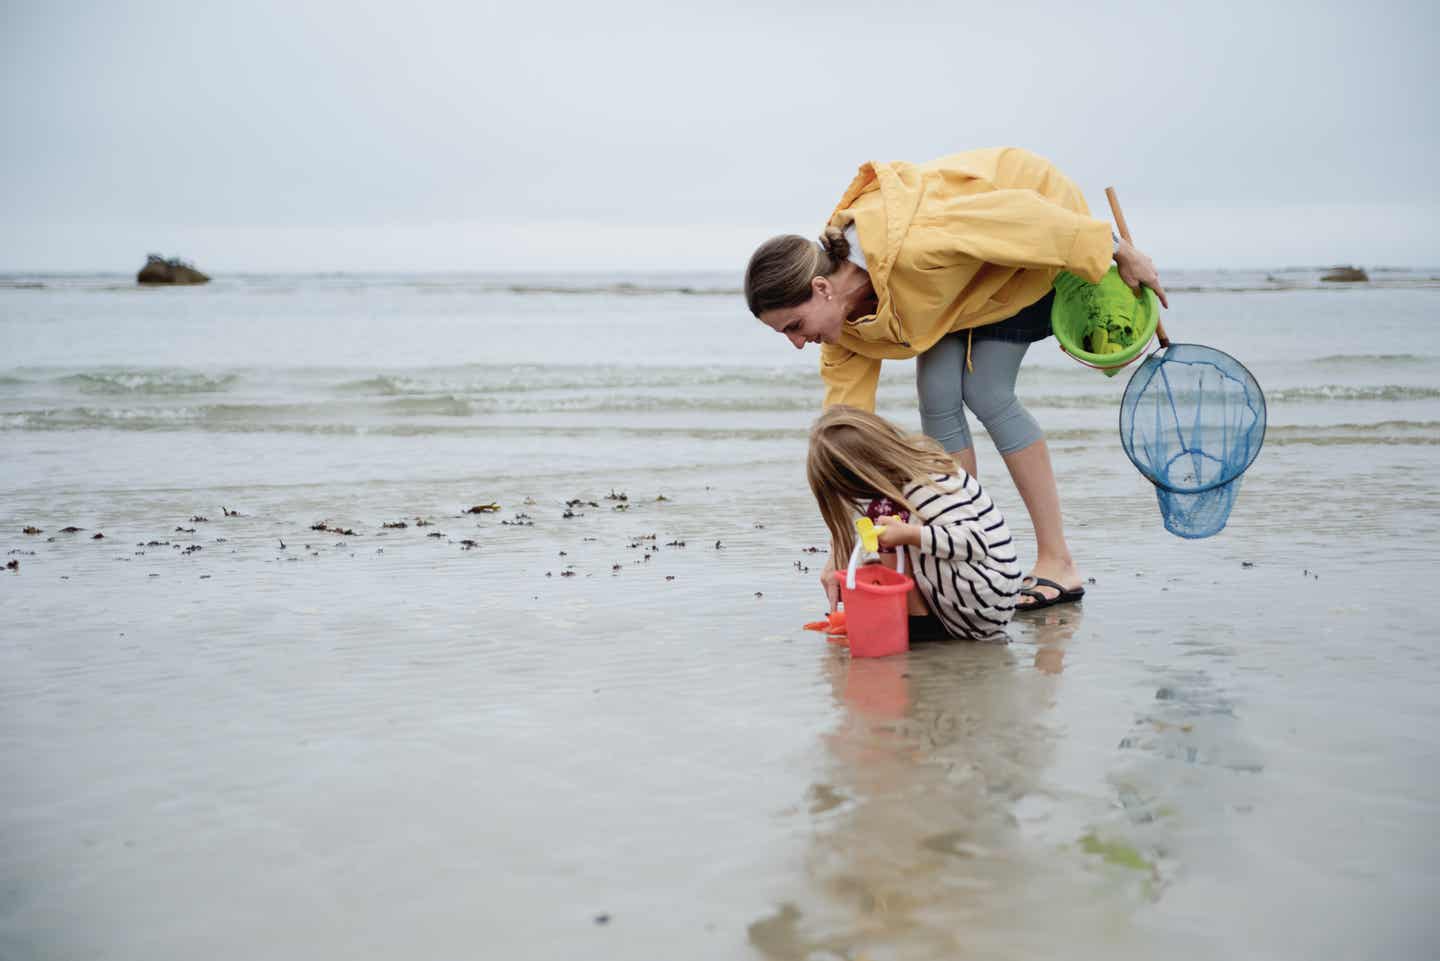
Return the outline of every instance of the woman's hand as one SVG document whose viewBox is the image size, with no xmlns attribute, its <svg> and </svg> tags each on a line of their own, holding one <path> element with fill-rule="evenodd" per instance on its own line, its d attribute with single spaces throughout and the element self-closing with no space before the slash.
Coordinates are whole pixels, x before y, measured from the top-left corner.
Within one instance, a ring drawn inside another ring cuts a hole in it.
<svg viewBox="0 0 1440 961">
<path fill-rule="evenodd" d="M 893 548 L 903 546 L 918 546 L 920 542 L 920 527 L 902 520 L 895 516 L 883 516 L 876 521 L 876 527 L 880 528 L 878 536 L 879 544 L 883 547 Z"/>
<path fill-rule="evenodd" d="M 835 611 L 840 601 L 840 591 L 837 572 L 835 567 L 833 554 L 828 557 L 820 578 L 821 583 L 827 597 L 830 613 Z"/>
<path fill-rule="evenodd" d="M 1163 306 L 1168 309 L 1168 300 L 1159 280 L 1157 271 L 1151 259 L 1127 241 L 1121 240 L 1114 257 L 1121 279 L 1132 288 L 1144 286 L 1154 290 Z"/>
</svg>

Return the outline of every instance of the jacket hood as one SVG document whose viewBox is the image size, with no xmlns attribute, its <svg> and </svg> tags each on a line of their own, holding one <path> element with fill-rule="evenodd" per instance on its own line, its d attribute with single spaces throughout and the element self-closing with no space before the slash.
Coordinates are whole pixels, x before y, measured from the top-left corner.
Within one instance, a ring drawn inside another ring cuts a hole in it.
<svg viewBox="0 0 1440 961">
<path fill-rule="evenodd" d="M 912 165 L 870 161 L 863 164 L 838 203 L 827 224 L 843 229 L 855 222 L 859 238 L 883 238 L 883 249 L 863 249 L 878 303 L 877 316 L 890 313 L 889 276 L 918 209 L 923 190 Z"/>
</svg>

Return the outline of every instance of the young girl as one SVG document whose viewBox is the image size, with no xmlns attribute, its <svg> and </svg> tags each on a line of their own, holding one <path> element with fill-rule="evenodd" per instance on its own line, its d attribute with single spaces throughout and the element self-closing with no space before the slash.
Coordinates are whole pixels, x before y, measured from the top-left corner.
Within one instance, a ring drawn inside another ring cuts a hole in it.
<svg viewBox="0 0 1440 961">
<path fill-rule="evenodd" d="M 848 559 L 855 543 L 854 519 L 881 497 L 908 510 L 910 521 L 890 514 L 875 521 L 884 528 L 879 537 L 882 547 L 903 548 L 923 604 L 952 638 L 987 639 L 1001 634 L 1011 619 L 1023 579 L 1014 544 L 1003 515 L 973 477 L 963 471 L 939 445 L 924 435 L 909 435 L 881 417 L 853 407 L 838 404 L 827 409 L 812 428 L 807 466 L 808 481 L 832 538 L 832 558 L 822 579 L 833 603 L 837 589 L 835 565 Z"/>
</svg>

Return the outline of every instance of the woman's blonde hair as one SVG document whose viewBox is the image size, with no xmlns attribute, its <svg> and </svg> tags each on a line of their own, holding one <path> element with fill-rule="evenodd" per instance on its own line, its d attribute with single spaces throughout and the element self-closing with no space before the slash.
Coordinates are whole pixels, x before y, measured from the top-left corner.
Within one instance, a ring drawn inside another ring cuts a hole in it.
<svg viewBox="0 0 1440 961">
<path fill-rule="evenodd" d="M 838 405 L 828 408 L 811 428 L 806 477 L 832 539 L 832 549 L 836 565 L 842 564 L 853 549 L 855 538 L 854 520 L 861 511 L 857 503 L 884 496 L 914 512 L 915 506 L 903 495 L 903 488 L 915 482 L 928 483 L 934 474 L 952 474 L 956 469 L 953 461 L 938 443 L 923 435 L 910 434 L 878 415 L 853 407 Z"/>
<path fill-rule="evenodd" d="M 748 307 L 756 318 L 766 311 L 794 307 L 808 300 L 812 293 L 811 281 L 817 276 L 830 276 L 845 262 L 850 252 L 849 242 L 838 227 L 828 226 L 817 243 L 796 235 L 780 235 L 765 241 L 752 255 L 745 274 L 745 294 Z"/>
</svg>

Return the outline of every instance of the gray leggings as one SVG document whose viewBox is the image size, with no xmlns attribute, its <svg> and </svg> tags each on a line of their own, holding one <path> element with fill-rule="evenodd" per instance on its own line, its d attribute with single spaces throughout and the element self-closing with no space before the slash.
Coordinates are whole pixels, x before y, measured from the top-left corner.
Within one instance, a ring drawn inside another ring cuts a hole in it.
<svg viewBox="0 0 1440 961">
<path fill-rule="evenodd" d="M 1026 448 L 1045 436 L 1038 424 L 1016 397 L 1014 391 L 1018 368 L 1030 344 L 1003 340 L 975 338 L 971 346 L 972 371 L 965 370 L 968 330 L 949 334 L 917 358 L 917 389 L 923 431 L 951 453 L 974 446 L 964 407 L 969 407 L 984 425 L 1000 454 L 1005 455 Z"/>
</svg>

